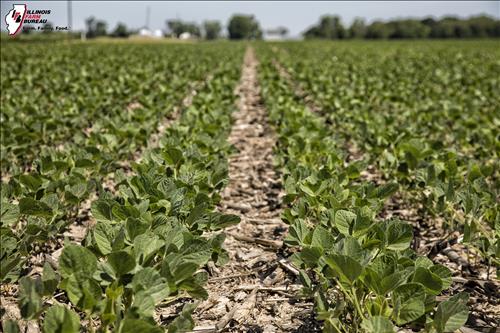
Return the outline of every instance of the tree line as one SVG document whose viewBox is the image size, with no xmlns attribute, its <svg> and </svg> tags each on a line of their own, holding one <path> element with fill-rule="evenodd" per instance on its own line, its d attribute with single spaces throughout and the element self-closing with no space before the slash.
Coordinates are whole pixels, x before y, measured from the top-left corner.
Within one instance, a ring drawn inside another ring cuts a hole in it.
<svg viewBox="0 0 500 333">
<path fill-rule="evenodd" d="M 209 40 L 214 40 L 222 37 L 223 27 L 220 21 L 214 20 L 209 20 L 205 21 L 200 25 L 194 22 L 188 22 L 178 19 L 166 20 L 166 32 L 163 34 L 167 37 L 179 38 L 184 33 L 189 33 L 190 36 L 197 38 L 203 38 Z M 262 31 L 259 24 L 253 15 L 246 15 L 238 14 L 232 16 L 229 21 L 227 27 L 227 37 L 230 39 L 262 39 Z M 118 23 L 113 30 L 108 31 L 106 22 L 91 17 L 86 20 L 86 38 L 92 38 L 104 36 L 127 38 L 130 35 L 139 32 L 135 30 L 128 29 L 124 23 Z"/>
<path fill-rule="evenodd" d="M 360 18 L 356 18 L 349 27 L 344 26 L 339 16 L 331 15 L 326 15 L 321 17 L 318 23 L 305 31 L 302 35 L 307 39 L 345 39 L 354 38 L 377 39 L 391 39 L 440 38 L 491 38 L 500 37 L 500 21 L 485 15 L 476 16 L 465 19 L 461 19 L 456 17 L 444 17 L 440 19 L 429 18 L 419 19 L 398 19 L 387 21 L 375 21 L 370 24 L 366 24 L 364 20 Z"/>
</svg>

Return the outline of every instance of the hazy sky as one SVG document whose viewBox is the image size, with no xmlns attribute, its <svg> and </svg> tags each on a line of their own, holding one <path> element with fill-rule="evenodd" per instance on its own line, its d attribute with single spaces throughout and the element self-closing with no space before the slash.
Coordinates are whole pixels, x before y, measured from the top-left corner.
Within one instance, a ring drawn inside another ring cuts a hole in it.
<svg viewBox="0 0 500 333">
<path fill-rule="evenodd" d="M 453 15 L 463 17 L 480 14 L 486 14 L 500 18 L 500 1 L 333 1 L 329 2 L 303 1 L 298 2 L 284 1 L 200 1 L 192 2 L 142 1 L 72 1 L 73 11 L 73 30 L 79 30 L 84 29 L 84 19 L 91 16 L 108 21 L 108 28 L 113 28 L 119 22 L 123 22 L 131 28 L 139 28 L 145 25 L 147 8 L 150 7 L 150 29 L 164 29 L 166 19 L 178 18 L 199 23 L 207 19 L 214 19 L 219 20 L 225 25 L 231 15 L 235 13 L 254 14 L 264 29 L 280 26 L 284 26 L 288 28 L 292 37 L 297 36 L 308 27 L 317 22 L 319 17 L 324 14 L 335 14 L 341 16 L 344 23 L 349 24 L 355 16 L 365 18 L 368 22 L 378 19 L 387 19 L 401 17 L 416 17 Z M 54 25 L 67 25 L 67 1 L 1 1 L 1 29 L 5 31 L 5 15 L 12 8 L 12 4 L 26 3 L 29 9 L 52 9 L 49 19 Z"/>
</svg>

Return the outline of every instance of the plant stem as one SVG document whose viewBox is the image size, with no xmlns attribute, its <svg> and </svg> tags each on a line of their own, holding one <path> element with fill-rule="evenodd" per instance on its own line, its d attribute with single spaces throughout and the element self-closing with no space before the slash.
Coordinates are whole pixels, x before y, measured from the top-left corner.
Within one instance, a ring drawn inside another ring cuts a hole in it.
<svg viewBox="0 0 500 333">
<path fill-rule="evenodd" d="M 356 294 L 355 291 L 354 287 L 351 287 L 351 291 L 353 300 L 356 308 L 359 313 L 360 317 L 363 319 L 365 319 L 363 312 Z"/>
<path fill-rule="evenodd" d="M 330 322 L 338 332 L 341 332 L 340 328 L 339 328 L 333 320 L 329 320 Z"/>
<path fill-rule="evenodd" d="M 338 280 L 337 284 L 346 297 L 350 300 L 353 305 L 354 303 L 355 311 L 357 313 L 356 317 L 358 317 L 362 319 L 365 319 L 364 315 L 356 295 L 354 291 L 354 287 L 352 285 L 350 291 L 346 290 Z M 353 324 L 357 326 L 358 326 L 357 320 L 353 320 Z"/>
</svg>

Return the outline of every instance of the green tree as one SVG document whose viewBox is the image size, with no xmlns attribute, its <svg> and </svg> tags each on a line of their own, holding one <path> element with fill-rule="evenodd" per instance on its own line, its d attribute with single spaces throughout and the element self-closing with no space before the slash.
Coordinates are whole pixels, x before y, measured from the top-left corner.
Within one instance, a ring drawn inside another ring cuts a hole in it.
<svg viewBox="0 0 500 333">
<path fill-rule="evenodd" d="M 391 31 L 390 38 L 403 38 L 407 39 L 422 38 L 426 38 L 429 36 L 431 29 L 420 21 L 411 19 L 404 20 L 397 20 L 387 23 L 390 31 Z"/>
<path fill-rule="evenodd" d="M 489 38 L 500 37 L 500 20 L 484 15 L 474 16 L 467 19 L 462 19 L 450 16 L 437 20 L 433 18 L 425 18 L 420 20 L 414 19 L 397 19 L 384 22 L 380 21 L 376 21 L 367 26 L 363 20 L 359 18 L 355 19 L 347 31 L 344 28 L 338 16 L 332 16 L 326 15 L 321 17 L 319 23 L 311 27 L 303 33 L 305 38 L 323 38 L 327 39 L 358 38 L 383 39 L 390 38 L 412 39 L 421 38 Z"/>
<path fill-rule="evenodd" d="M 469 20 L 462 20 L 458 18 L 454 17 L 445 17 L 435 22 L 434 26 L 431 26 L 430 37 L 435 38 L 460 38 L 475 37 L 469 25 Z"/>
<path fill-rule="evenodd" d="M 490 19 L 490 18 L 483 16 L 476 16 L 478 17 L 473 17 L 468 19 L 468 24 L 470 29 L 471 35 L 477 38 L 483 38 L 488 37 L 489 33 L 489 32 L 493 26 L 494 28 L 495 21 Z"/>
<path fill-rule="evenodd" d="M 470 30 L 472 36 L 476 38 L 495 37 L 499 37 L 496 33 L 496 29 L 500 26 L 500 20 L 496 20 L 490 17 L 483 15 L 472 17 L 467 20 Z"/>
<path fill-rule="evenodd" d="M 203 23 L 203 27 L 205 38 L 208 40 L 214 40 L 219 38 L 222 30 L 222 27 L 219 21 L 206 21 Z"/>
<path fill-rule="evenodd" d="M 173 37 L 179 37 L 179 36 L 183 31 L 183 22 L 179 20 L 168 20 L 166 22 L 168 29 Z"/>
<path fill-rule="evenodd" d="M 195 23 L 185 23 L 184 26 L 184 31 L 182 32 L 189 32 L 192 36 L 201 37 L 201 30 L 199 26 Z"/>
<path fill-rule="evenodd" d="M 343 25 L 339 16 L 325 16 L 321 18 L 320 26 L 320 30 L 327 38 L 332 39 L 342 39 L 346 37 L 346 31 Z"/>
<path fill-rule="evenodd" d="M 258 23 L 253 15 L 244 15 L 238 14 L 232 16 L 229 21 L 228 27 L 229 39 L 262 39 L 262 32 Z"/>
<path fill-rule="evenodd" d="M 457 21 L 454 28 L 454 37 L 459 38 L 468 38 L 473 37 L 472 32 L 469 25 L 467 21 Z"/>
<path fill-rule="evenodd" d="M 392 33 L 392 32 L 391 28 L 384 23 L 379 21 L 375 21 L 367 27 L 367 29 L 366 38 L 375 39 L 384 39 L 389 37 Z"/>
<path fill-rule="evenodd" d="M 364 38 L 366 34 L 367 29 L 366 26 L 364 19 L 360 18 L 355 18 L 349 29 L 349 33 L 348 34 L 350 38 Z"/>
<path fill-rule="evenodd" d="M 307 38 L 314 38 L 337 39 L 342 39 L 347 37 L 347 32 L 343 25 L 339 16 L 326 15 L 321 17 L 318 25 L 312 27 L 302 34 Z"/>
<path fill-rule="evenodd" d="M 497 20 L 493 26 L 490 33 L 490 37 L 500 37 L 500 20 Z"/>
<path fill-rule="evenodd" d="M 103 21 L 97 21 L 96 26 L 96 36 L 105 36 L 107 33 L 107 23 Z"/>
<path fill-rule="evenodd" d="M 176 20 L 169 20 L 166 22 L 168 29 L 172 35 L 173 36 L 178 38 L 182 33 L 187 32 L 194 36 L 199 37 L 201 36 L 201 32 L 200 29 L 196 23 L 190 22 L 183 22 L 185 21 L 174 19 Z"/>
<path fill-rule="evenodd" d="M 87 38 L 93 38 L 101 36 L 105 36 L 107 33 L 107 26 L 106 22 L 98 20 L 97 20 L 93 17 L 89 17 L 89 18 L 85 20 L 87 28 L 87 30 L 86 34 Z"/>
<path fill-rule="evenodd" d="M 118 23 L 111 35 L 111 36 L 119 38 L 125 38 L 129 37 L 130 33 L 125 24 L 121 23 Z"/>
<path fill-rule="evenodd" d="M 303 35 L 306 39 L 323 38 L 320 33 L 318 26 L 312 26 L 312 27 L 306 30 L 303 34 Z"/>
</svg>

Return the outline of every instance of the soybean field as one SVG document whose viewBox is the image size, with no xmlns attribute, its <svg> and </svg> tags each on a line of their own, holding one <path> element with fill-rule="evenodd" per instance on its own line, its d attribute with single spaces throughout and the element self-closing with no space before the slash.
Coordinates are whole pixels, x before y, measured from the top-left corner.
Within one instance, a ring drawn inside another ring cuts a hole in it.
<svg viewBox="0 0 500 333">
<path fill-rule="evenodd" d="M 342 333 L 434 332 L 495 332 L 500 323 L 500 52 L 497 41 L 342 41 L 162 43 L 134 42 L 1 42 L 1 199 L 0 250 L 1 314 L 3 332 L 172 332 L 313 332 Z"/>
</svg>

